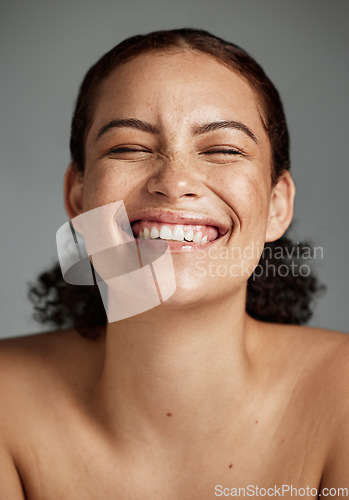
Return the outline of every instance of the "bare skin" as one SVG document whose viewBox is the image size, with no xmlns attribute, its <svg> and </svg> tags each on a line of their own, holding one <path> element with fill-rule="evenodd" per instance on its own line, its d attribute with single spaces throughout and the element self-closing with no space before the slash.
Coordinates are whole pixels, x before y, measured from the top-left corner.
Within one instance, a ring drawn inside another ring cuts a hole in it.
<svg viewBox="0 0 349 500">
<path fill-rule="evenodd" d="M 128 433 L 120 426 L 119 433 L 112 431 L 96 404 L 96 391 L 105 357 L 105 335 L 102 329 L 100 340 L 94 341 L 86 340 L 73 330 L 1 341 L 1 441 L 3 445 L 1 459 L 1 499 L 86 499 L 105 498 L 130 499 L 136 498 L 203 499 L 215 498 L 215 485 L 221 485 L 225 488 L 247 487 L 250 483 L 264 488 L 288 484 L 298 487 L 348 487 L 348 431 L 346 422 L 348 394 L 348 369 L 349 342 L 345 335 L 335 332 L 298 327 L 262 324 L 251 320 L 250 332 L 258 347 L 250 356 L 251 369 L 254 373 L 253 383 L 242 387 L 239 395 L 232 393 L 231 398 L 222 399 L 217 412 L 218 418 L 229 415 L 230 422 L 223 428 L 205 418 L 205 406 L 201 412 L 189 414 L 183 407 L 179 411 L 170 386 L 164 402 L 153 408 L 150 428 L 148 415 L 128 413 Z M 157 388 L 154 382 L 145 395 L 152 399 Z M 141 423 L 149 432 L 149 437 L 142 434 Z M 231 411 L 230 399 L 234 400 L 235 406 Z M 26 495 L 22 492 L 22 481 Z"/>
<path fill-rule="evenodd" d="M 177 287 L 173 296 L 161 305 L 137 316 L 108 324 L 96 342 L 83 339 L 73 330 L 4 341 L 0 352 L 1 422 L 1 498 L 23 498 L 21 480 L 28 499 L 85 499 L 105 498 L 130 499 L 215 499 L 215 485 L 229 488 L 253 485 L 266 488 L 287 483 L 295 487 L 346 487 L 349 466 L 347 413 L 349 340 L 344 334 L 256 322 L 245 314 L 246 273 L 224 276 L 196 272 L 197 249 L 189 251 L 171 249 Z M 199 214 L 216 219 L 227 231 L 210 246 L 216 250 L 214 262 L 225 267 L 242 261 L 229 252 L 233 249 L 244 249 L 278 239 L 286 230 L 293 216 L 294 183 L 288 173 L 283 174 L 276 185 L 271 185 L 271 150 L 255 94 L 243 79 L 208 56 L 179 52 L 139 56 L 118 68 L 103 84 L 86 142 L 85 175 L 78 175 L 70 164 L 65 179 L 65 206 L 70 219 L 86 211 L 122 199 L 130 219 L 142 209 L 157 210 L 160 218 L 165 214 Z M 114 127 L 100 135 L 100 131 L 110 120 L 132 118 L 152 124 L 156 134 L 133 127 Z M 195 135 L 195 127 L 227 119 L 246 125 L 256 140 L 235 126 Z M 254 254 L 244 258 L 244 264 L 253 268 L 260 258 Z M 202 263 L 206 271 L 213 258 L 207 251 Z"/>
</svg>

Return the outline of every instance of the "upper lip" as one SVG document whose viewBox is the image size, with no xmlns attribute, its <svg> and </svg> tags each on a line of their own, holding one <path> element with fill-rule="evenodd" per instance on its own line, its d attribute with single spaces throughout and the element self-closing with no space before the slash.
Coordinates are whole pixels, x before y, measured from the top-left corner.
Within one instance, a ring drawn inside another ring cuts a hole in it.
<svg viewBox="0 0 349 500">
<path fill-rule="evenodd" d="M 141 220 L 149 220 L 166 223 L 182 225 L 207 225 L 217 227 L 221 236 L 227 233 L 230 227 L 225 223 L 209 217 L 205 214 L 197 213 L 189 211 L 172 211 L 160 209 L 147 209 L 134 214 L 129 219 L 130 223 Z"/>
</svg>

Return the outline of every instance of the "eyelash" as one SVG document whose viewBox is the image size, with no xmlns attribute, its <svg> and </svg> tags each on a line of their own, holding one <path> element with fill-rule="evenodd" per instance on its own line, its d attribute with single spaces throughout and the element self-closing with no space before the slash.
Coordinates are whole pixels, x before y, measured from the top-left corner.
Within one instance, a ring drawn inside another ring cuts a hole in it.
<svg viewBox="0 0 349 500">
<path fill-rule="evenodd" d="M 111 154 L 113 153 L 134 152 L 148 152 L 148 151 L 144 149 L 140 149 L 132 148 L 122 146 L 120 147 L 113 148 L 107 153 Z"/>
<path fill-rule="evenodd" d="M 223 149 L 221 150 L 215 150 L 207 151 L 204 153 L 202 154 L 221 154 L 238 155 L 242 155 L 242 152 L 238 150 L 234 149 Z"/>
<path fill-rule="evenodd" d="M 242 155 L 242 152 L 236 149 L 223 149 L 219 150 L 210 150 L 199 154 L 206 154 L 210 155 L 217 154 L 238 155 Z M 107 153 L 109 154 L 133 152 L 140 152 L 142 153 L 147 152 L 151 152 L 145 149 L 138 149 L 127 147 L 122 147 L 124 146 L 120 147 L 117 147 L 112 149 Z"/>
</svg>

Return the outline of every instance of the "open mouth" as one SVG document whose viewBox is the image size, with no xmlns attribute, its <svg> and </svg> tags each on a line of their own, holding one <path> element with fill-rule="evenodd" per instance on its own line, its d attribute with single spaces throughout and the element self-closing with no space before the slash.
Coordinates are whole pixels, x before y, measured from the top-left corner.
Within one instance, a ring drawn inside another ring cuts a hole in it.
<svg viewBox="0 0 349 500">
<path fill-rule="evenodd" d="M 132 230 L 135 238 L 142 239 L 160 239 L 162 240 L 196 244 L 202 244 L 209 243 L 218 239 L 221 235 L 218 227 L 208 225 L 188 224 L 175 224 L 149 220 L 140 220 L 132 222 Z"/>
</svg>

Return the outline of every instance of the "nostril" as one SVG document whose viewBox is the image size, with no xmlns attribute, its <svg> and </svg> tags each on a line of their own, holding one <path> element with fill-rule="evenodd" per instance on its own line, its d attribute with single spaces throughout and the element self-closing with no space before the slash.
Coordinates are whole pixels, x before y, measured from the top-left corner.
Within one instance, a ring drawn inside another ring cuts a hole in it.
<svg viewBox="0 0 349 500">
<path fill-rule="evenodd" d="M 177 172 L 162 171 L 159 175 L 155 175 L 147 180 L 147 189 L 149 193 L 161 197 L 165 196 L 170 199 L 188 198 L 197 197 L 201 195 L 202 188 L 201 183 L 196 180 L 187 178 L 183 172 L 179 176 Z"/>
</svg>

